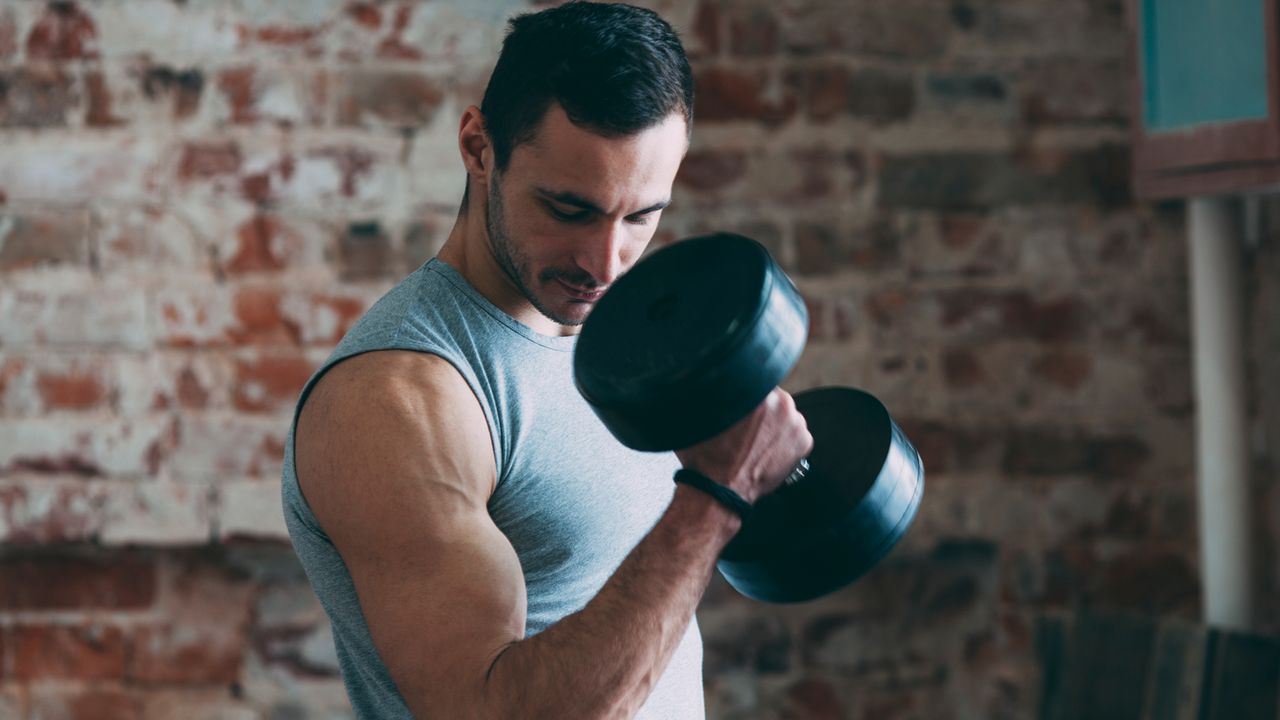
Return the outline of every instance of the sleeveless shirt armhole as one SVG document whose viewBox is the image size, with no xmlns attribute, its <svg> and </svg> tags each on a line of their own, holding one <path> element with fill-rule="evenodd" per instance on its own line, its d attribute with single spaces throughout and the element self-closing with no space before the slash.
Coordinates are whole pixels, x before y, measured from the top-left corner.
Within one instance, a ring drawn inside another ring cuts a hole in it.
<svg viewBox="0 0 1280 720">
<path fill-rule="evenodd" d="M 393 347 L 383 349 L 404 349 L 433 355 L 449 363 L 467 384 L 480 407 L 485 418 L 495 463 L 495 475 L 494 492 L 501 485 L 504 475 L 505 459 L 501 451 L 499 418 L 490 405 L 478 379 L 470 366 L 443 348 L 431 344 L 423 343 L 419 345 L 402 344 L 401 336 L 407 322 L 407 318 L 399 323 L 391 340 Z"/>
<path fill-rule="evenodd" d="M 479 404 L 486 422 L 495 462 L 495 491 L 502 482 L 505 464 L 503 455 L 500 451 L 499 436 L 497 422 L 480 389 L 480 384 L 468 367 L 439 348 L 401 344 L 398 330 L 390 345 L 359 351 L 331 359 L 307 382 L 300 401 L 295 409 L 294 420 L 295 425 L 302 408 L 312 389 L 322 376 L 344 361 L 371 352 L 386 350 L 399 350 L 417 352 L 436 356 L 450 364 L 464 380 Z M 310 509 L 299 483 L 297 490 L 300 500 Z M 317 523 L 316 530 L 322 530 Z M 299 520 L 306 521 L 303 517 L 299 516 Z M 294 473 L 296 477 L 296 457 Z"/>
</svg>

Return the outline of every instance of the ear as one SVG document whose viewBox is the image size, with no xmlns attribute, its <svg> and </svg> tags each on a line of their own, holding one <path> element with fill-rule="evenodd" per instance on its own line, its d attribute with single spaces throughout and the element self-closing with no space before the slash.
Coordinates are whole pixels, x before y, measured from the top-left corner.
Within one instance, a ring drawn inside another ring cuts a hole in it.
<svg viewBox="0 0 1280 720">
<path fill-rule="evenodd" d="M 472 105 L 466 108 L 461 118 L 458 137 L 460 154 L 466 170 L 471 179 L 483 184 L 487 183 L 494 162 L 491 144 L 485 127 L 483 115 L 477 106 Z"/>
</svg>

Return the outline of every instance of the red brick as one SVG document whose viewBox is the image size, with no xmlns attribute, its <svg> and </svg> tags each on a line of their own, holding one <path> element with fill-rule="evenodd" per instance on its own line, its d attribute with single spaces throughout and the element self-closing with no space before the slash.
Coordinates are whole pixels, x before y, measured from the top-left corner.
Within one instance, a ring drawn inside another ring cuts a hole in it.
<svg viewBox="0 0 1280 720">
<path fill-rule="evenodd" d="M 291 407 L 296 401 L 305 383 L 317 368 L 314 363 L 304 356 L 268 356 L 237 362 L 235 387 L 233 393 L 233 401 L 237 409 L 250 412 L 277 411 Z"/>
<path fill-rule="evenodd" d="M 949 387 L 961 389 L 974 387 L 987 381 L 987 376 L 977 356 L 969 350 L 957 349 L 943 353 L 943 364 L 944 376 Z"/>
<path fill-rule="evenodd" d="M 99 71 L 90 71 L 85 74 L 84 79 L 85 88 L 88 98 L 85 120 L 85 124 L 90 127 L 110 127 L 122 125 L 125 121 L 112 112 L 112 96 L 104 75 Z"/>
<path fill-rule="evenodd" d="M 377 49 L 377 57 L 385 59 L 414 61 L 422 59 L 422 52 L 417 48 L 404 42 L 403 34 L 410 22 L 414 6 L 404 2 L 396 7 L 392 22 L 392 27 L 389 35 L 382 40 Z"/>
<path fill-rule="evenodd" d="M 255 68 L 251 66 L 244 66 L 224 70 L 219 73 L 217 82 L 218 88 L 226 98 L 231 107 L 231 123 L 253 123 L 257 118 L 253 110 L 254 100 L 254 84 Z"/>
<path fill-rule="evenodd" d="M 79 108 L 80 100 L 75 90 L 73 79 L 62 66 L 51 64 L 37 64 L 0 71 L 0 86 L 5 89 L 0 95 L 0 127 L 50 128 L 67 126 L 71 115 Z"/>
<path fill-rule="evenodd" d="M 1013 475 L 1092 475 L 1104 480 L 1131 477 L 1150 459 L 1152 453 L 1147 443 L 1139 437 L 1121 434 L 1089 434 L 1062 428 L 1024 426 L 1011 432 L 1010 442 L 1004 461 L 1004 472 Z"/>
<path fill-rule="evenodd" d="M 802 222 L 797 225 L 795 232 L 795 270 L 802 274 L 831 274 L 839 270 L 838 243 L 839 245 L 838 231 L 829 224 Z"/>
<path fill-rule="evenodd" d="M 716 56 L 720 50 L 720 34 L 721 16 L 719 10 L 719 3 L 712 0 L 700 0 L 698 7 L 697 14 L 694 20 L 693 32 L 699 43 L 702 53 L 709 56 Z"/>
<path fill-rule="evenodd" d="M 1200 595 L 1200 579 L 1186 551 L 1154 547 L 1140 547 L 1107 561 L 1102 568 L 1096 592 L 1098 602 L 1105 606 L 1150 614 L 1170 614 L 1176 612 L 1193 617 L 1198 608 Z"/>
<path fill-rule="evenodd" d="M 834 339 L 841 341 L 848 340 L 855 336 L 856 328 L 854 322 L 856 312 L 849 300 L 842 300 L 834 305 L 833 321 Z"/>
<path fill-rule="evenodd" d="M 13 674 L 15 679 L 26 682 L 54 679 L 73 679 L 82 681 L 113 680 L 123 678 L 126 654 L 125 635 L 119 628 L 97 624 L 87 624 L 78 626 L 34 625 L 17 625 L 13 631 Z"/>
<path fill-rule="evenodd" d="M 705 615 L 700 619 L 705 649 L 704 669 L 707 674 L 714 676 L 730 671 L 744 671 L 768 675 L 784 673 L 790 669 L 792 640 L 788 627 L 776 616 L 763 615 L 747 616 L 723 614 L 719 615 Z"/>
<path fill-rule="evenodd" d="M 240 179 L 240 191 L 242 196 L 253 203 L 261 205 L 275 201 L 281 185 L 290 181 L 296 168 L 295 158 L 286 150 L 278 160 L 257 172 L 244 174 Z"/>
<path fill-rule="evenodd" d="M 144 557 L 119 554 L 101 557 L 82 557 L 58 554 L 34 553 L 29 555 L 0 558 L 0 608 L 6 611 L 35 610 L 39 611 L 99 609 L 118 610 L 136 610 L 149 608 L 157 596 L 157 571 L 153 560 Z"/>
<path fill-rule="evenodd" d="M 223 344 L 227 342 L 225 331 L 231 324 L 230 302 L 223 290 L 217 289 L 187 292 L 174 288 L 161 291 L 155 298 L 157 332 L 156 339 L 159 344 L 172 347 L 196 347 Z"/>
<path fill-rule="evenodd" d="M 780 97 L 772 97 L 768 90 L 769 77 L 763 72 L 740 71 L 723 67 L 702 69 L 696 76 L 697 93 L 695 101 L 695 116 L 702 122 L 747 121 L 757 121 L 769 126 L 781 125 L 794 116 L 799 104 L 793 88 L 783 87 Z"/>
<path fill-rule="evenodd" d="M 1129 115 L 1125 62 L 1119 59 L 1064 58 L 1034 61 L 1023 73 L 1022 84 L 1029 89 L 1022 100 L 1022 112 L 1027 122 L 1033 125 L 1086 123 L 1120 125 L 1126 123 Z"/>
<path fill-rule="evenodd" d="M 1043 341 L 1062 341 L 1082 338 L 1087 331 L 1087 306 L 1083 298 L 1071 296 L 1043 299 L 1036 298 L 1029 292 L 1021 290 L 991 291 L 983 289 L 966 288 L 944 291 L 937 297 L 942 313 L 943 329 L 962 331 L 967 335 L 985 336 L 995 334 L 1005 338 L 1025 338 Z"/>
<path fill-rule="evenodd" d="M 26 361 L 18 357 L 5 357 L 0 364 L 0 403 L 3 403 L 6 389 L 8 385 L 16 377 L 24 373 L 27 367 Z"/>
<path fill-rule="evenodd" d="M 211 347 L 230 345 L 297 345 L 300 332 L 296 323 L 283 315 L 281 307 L 281 291 L 275 287 L 241 286 L 237 287 L 208 287 L 187 292 L 172 287 L 159 294 L 155 298 L 157 333 L 157 341 L 164 346 L 182 348 Z"/>
<path fill-rule="evenodd" d="M 181 407 L 198 409 L 205 408 L 208 404 L 210 393 L 209 388 L 203 386 L 190 367 L 183 369 L 178 376 L 176 384 L 176 400 Z"/>
<path fill-rule="evenodd" d="M 900 323 L 900 318 L 907 313 L 917 300 L 916 296 L 908 290 L 897 288 L 884 288 L 868 295 L 864 302 L 864 306 L 869 316 L 882 328 L 888 328 L 896 326 Z"/>
<path fill-rule="evenodd" d="M 333 163 L 341 177 L 340 192 L 343 197 L 351 198 L 356 196 L 358 183 L 361 179 L 370 175 L 373 169 L 375 158 L 369 151 L 356 146 L 337 146 L 320 149 L 312 153 L 312 157 L 323 158 Z"/>
<path fill-rule="evenodd" d="M 11 547 L 21 545 L 33 545 L 90 540 L 94 538 L 102 522 L 100 511 L 103 503 L 104 489 L 102 485 L 75 480 L 44 480 L 37 482 L 16 480 L 0 485 L 0 541 Z"/>
<path fill-rule="evenodd" d="M 942 242 L 946 247 L 959 250 L 973 247 L 981 236 L 981 233 L 985 226 L 986 220 L 984 216 L 972 214 L 948 214 L 942 218 Z"/>
<path fill-rule="evenodd" d="M 787 22 L 782 26 L 783 46 L 799 55 L 826 51 L 862 57 L 873 57 L 897 60 L 925 61 L 938 58 L 946 50 L 950 29 L 945 6 L 929 0 L 918 1 L 900 0 L 893 3 L 806 3 L 787 15 Z"/>
<path fill-rule="evenodd" d="M 913 156 L 885 157 L 879 176 L 879 201 L 883 207 L 899 206 L 957 210 L 970 210 L 1006 205 L 1031 205 L 1043 203 L 1074 203 L 1112 208 L 1128 206 L 1131 202 L 1130 171 L 1131 158 L 1127 146 L 1108 144 L 1082 150 L 1057 150 L 1052 153 L 1041 150 L 1028 150 L 1021 154 L 960 152 L 952 153 L 924 153 Z"/>
<path fill-rule="evenodd" d="M 0 272 L 19 270 L 52 265 L 84 267 L 88 264 L 89 211 L 83 207 L 71 206 L 67 207 L 33 207 L 28 209 L 0 212 Z"/>
<path fill-rule="evenodd" d="M 26 41 L 27 59 L 58 60 L 90 59 L 98 57 L 96 23 L 76 3 L 60 0 L 47 3 L 45 11 L 28 34 Z"/>
<path fill-rule="evenodd" d="M 1129 310 L 1129 327 L 1140 339 L 1144 346 L 1166 346 L 1172 348 L 1186 347 L 1190 341 L 1190 314 L 1182 312 L 1171 312 L 1168 306 L 1161 307 L 1150 301 L 1143 300 Z"/>
<path fill-rule="evenodd" d="M 37 388 L 47 410 L 81 410 L 90 409 L 103 405 L 108 399 L 107 390 L 98 375 L 80 372 L 68 373 L 40 373 L 37 377 Z"/>
<path fill-rule="evenodd" d="M 1194 411 L 1194 398 L 1192 390 L 1192 379 L 1194 375 L 1188 347 L 1168 353 L 1145 352 L 1142 357 L 1143 371 L 1143 394 L 1153 408 L 1163 413 L 1174 416 L 1186 416 Z"/>
<path fill-rule="evenodd" d="M 372 297 L 332 293 L 303 291 L 290 294 L 284 301 L 283 310 L 285 321 L 297 329 L 299 343 L 331 347 L 339 342 L 353 323 L 365 313 L 373 301 Z"/>
<path fill-rule="evenodd" d="M 206 684 L 226 684 L 239 682 L 248 645 L 247 631 L 250 625 L 253 583 L 193 554 L 182 558 L 169 568 L 168 592 L 160 608 L 164 621 L 143 625 L 134 635 L 127 673 L 130 680 L 147 683 Z"/>
<path fill-rule="evenodd" d="M 18 46 L 18 30 L 14 11 L 12 7 L 6 7 L 0 10 L 0 60 L 10 60 L 17 54 Z"/>
<path fill-rule="evenodd" d="M 953 458 L 959 439 L 956 432 L 939 422 L 909 418 L 895 418 L 895 422 L 899 425 L 919 454 L 924 465 L 926 473 L 934 475 L 945 473 L 955 464 Z"/>
<path fill-rule="evenodd" d="M 818 678 L 804 678 L 787 687 L 788 710 L 793 713 L 784 717 L 811 720 L 841 720 L 849 716 L 846 706 L 835 689 L 830 683 Z"/>
<path fill-rule="evenodd" d="M 766 5 L 745 9 L 732 15 L 729 20 L 730 48 L 734 55 L 753 57 L 774 55 L 779 50 L 780 34 L 778 22 L 776 18 Z"/>
<path fill-rule="evenodd" d="M 280 305 L 281 299 L 280 291 L 273 288 L 257 288 L 243 287 L 236 291 L 232 301 L 234 315 L 237 325 L 227 330 L 226 334 L 234 345 L 247 345 L 296 344 L 297 328 L 283 316 Z"/>
<path fill-rule="evenodd" d="M 280 235 L 289 231 L 271 216 L 257 215 L 244 223 L 236 230 L 239 243 L 236 254 L 223 263 L 222 268 L 228 274 L 234 275 L 250 272 L 277 271 L 285 268 L 285 260 L 282 256 L 287 241 Z"/>
<path fill-rule="evenodd" d="M 148 691 L 144 696 L 143 720 L 171 720 L 177 718 L 188 718 L 205 720 L 258 718 L 263 716 L 262 706 L 243 698 L 244 693 L 235 691 L 238 686 L 234 685 L 229 688 L 220 687 L 202 688 L 183 686 Z M 278 717 L 308 717 L 310 713 L 298 707 L 309 707 L 311 701 L 289 700 L 272 701 L 270 713 Z M 336 702 L 321 707 L 335 708 L 329 712 L 336 715 L 350 714 L 349 703 Z M 313 697 L 317 694 L 324 696 L 324 691 L 318 693 L 308 692 L 297 697 Z"/>
<path fill-rule="evenodd" d="M 124 687 L 111 685 L 99 685 L 90 687 L 78 687 L 70 690 L 57 686 L 37 686 L 30 689 L 32 717 L 47 718 L 63 718 L 101 720 L 142 720 L 142 701 L 140 696 Z"/>
<path fill-rule="evenodd" d="M 320 72 L 296 72 L 265 65 L 232 67 L 222 70 L 217 77 L 217 90 L 223 97 L 230 115 L 225 119 L 232 124 L 243 125 L 272 121 L 283 125 L 308 124 L 320 124 L 324 118 L 324 107 L 328 93 L 327 76 Z M 280 103 L 267 103 L 267 99 L 277 95 L 297 106 Z"/>
<path fill-rule="evenodd" d="M 827 65 L 798 70 L 789 75 L 789 81 L 796 85 L 806 107 L 808 116 L 811 121 L 823 123 L 844 115 L 850 105 L 850 78 L 847 70 L 842 66 Z"/>
<path fill-rule="evenodd" d="M 812 202 L 830 197 L 835 186 L 835 181 L 832 173 L 835 156 L 829 149 L 822 147 L 800 148 L 789 152 L 789 160 L 800 170 L 800 182 L 791 190 L 784 195 L 785 199 L 800 202 Z"/>
<path fill-rule="evenodd" d="M 830 339 L 832 334 L 830 327 L 830 310 L 831 304 L 825 299 L 808 295 L 802 295 L 809 319 L 807 342 L 822 342 Z"/>
<path fill-rule="evenodd" d="M 1079 389 L 1091 377 L 1093 366 L 1091 357 L 1082 353 L 1065 350 L 1055 350 L 1046 353 L 1035 360 L 1032 366 L 1032 372 L 1038 377 L 1053 385 L 1069 390 Z"/>
<path fill-rule="evenodd" d="M 968 278 L 1010 274 L 1017 272 L 1019 232 L 1005 228 L 980 213 L 949 213 L 943 215 L 937 228 L 927 223 L 920 224 L 908 239 L 909 254 L 908 267 L 912 274 L 927 276 L 947 276 Z"/>
<path fill-rule="evenodd" d="M 380 28 L 382 23 L 382 11 L 377 4 L 366 2 L 351 2 L 346 9 L 346 14 L 359 25 L 370 30 L 376 30 Z"/>
<path fill-rule="evenodd" d="M 242 25 L 236 28 L 242 47 L 267 46 L 300 47 L 308 57 L 318 57 L 322 51 L 322 40 L 328 24 L 306 26 L 271 25 L 253 26 Z"/>
<path fill-rule="evenodd" d="M 197 352 L 156 352 L 143 357 L 116 359 L 115 404 L 120 415 L 131 416 L 177 410 L 223 408 L 229 405 L 227 398 L 232 376 L 232 361 L 225 353 L 201 350 Z"/>
<path fill-rule="evenodd" d="M 696 150 L 688 153 L 680 168 L 676 179 L 677 183 L 698 191 L 708 191 L 719 190 L 739 180 L 745 175 L 747 164 L 746 154 L 740 151 Z"/>
<path fill-rule="evenodd" d="M 183 145 L 178 168 L 178 179 L 185 181 L 213 178 L 224 175 L 233 175 L 239 172 L 241 164 L 241 154 L 238 146 L 233 140 L 224 142 L 190 142 Z"/>
<path fill-rule="evenodd" d="M 389 126 L 400 128 L 416 128 L 429 124 L 441 108 L 444 93 L 438 82 L 420 73 L 389 71 L 355 71 L 344 74 L 343 84 L 337 99 L 337 124 L 348 127 Z"/>
</svg>

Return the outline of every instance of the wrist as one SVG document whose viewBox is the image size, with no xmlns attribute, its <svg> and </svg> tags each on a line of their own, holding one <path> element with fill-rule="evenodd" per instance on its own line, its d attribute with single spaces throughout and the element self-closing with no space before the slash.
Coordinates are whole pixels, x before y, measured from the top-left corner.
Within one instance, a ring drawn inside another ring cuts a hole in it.
<svg viewBox="0 0 1280 720">
<path fill-rule="evenodd" d="M 716 538 L 720 546 L 727 544 L 742 526 L 742 518 L 734 512 L 709 495 L 695 488 L 682 484 L 676 484 L 675 491 L 669 511 L 679 514 L 682 525 L 708 531 Z"/>
</svg>

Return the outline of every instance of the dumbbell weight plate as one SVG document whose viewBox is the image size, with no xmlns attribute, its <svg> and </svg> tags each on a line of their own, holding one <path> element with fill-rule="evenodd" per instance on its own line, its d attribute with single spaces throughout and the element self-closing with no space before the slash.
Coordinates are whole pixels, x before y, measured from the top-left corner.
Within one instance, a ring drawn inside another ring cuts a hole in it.
<svg viewBox="0 0 1280 720">
<path fill-rule="evenodd" d="M 924 487 L 924 468 L 917 452 L 878 399 L 857 389 L 835 387 L 800 392 L 794 397 L 814 439 L 814 449 L 808 458 L 811 468 L 803 479 L 758 499 L 749 520 L 723 552 L 717 567 L 732 587 L 748 597 L 770 602 L 799 602 L 816 598 L 848 585 L 871 568 L 903 537 L 917 514 Z"/>
<path fill-rule="evenodd" d="M 575 346 L 574 371 L 577 388 L 603 422 L 624 445 L 640 451 L 664 451 L 685 448 L 715 436 L 746 416 L 784 379 L 799 358 L 807 338 L 808 314 L 800 294 L 762 245 L 748 238 L 726 232 L 687 239 L 651 253 L 615 282 L 595 306 L 582 328 Z"/>
</svg>

